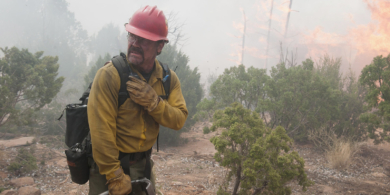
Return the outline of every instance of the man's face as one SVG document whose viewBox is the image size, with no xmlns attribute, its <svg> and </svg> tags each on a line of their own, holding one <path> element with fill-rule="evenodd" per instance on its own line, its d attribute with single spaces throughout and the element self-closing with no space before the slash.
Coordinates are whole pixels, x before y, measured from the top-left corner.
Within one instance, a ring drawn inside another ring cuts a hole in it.
<svg viewBox="0 0 390 195">
<path fill-rule="evenodd" d="M 149 40 L 135 35 L 130 33 L 129 32 L 128 39 L 128 60 L 134 65 L 142 69 L 141 65 L 146 64 L 154 63 L 155 58 L 157 54 L 161 52 L 163 45 L 163 43 L 158 42 Z"/>
</svg>

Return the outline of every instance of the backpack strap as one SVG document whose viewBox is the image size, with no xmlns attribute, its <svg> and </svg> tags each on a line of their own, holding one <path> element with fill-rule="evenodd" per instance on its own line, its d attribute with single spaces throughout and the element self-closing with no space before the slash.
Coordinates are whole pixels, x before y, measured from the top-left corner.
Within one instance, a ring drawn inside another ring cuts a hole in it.
<svg viewBox="0 0 390 195">
<path fill-rule="evenodd" d="M 169 68 L 166 64 L 163 64 L 160 60 L 159 62 L 163 69 L 163 79 L 162 81 L 165 94 L 160 96 L 163 99 L 168 99 L 170 92 L 171 76 L 171 72 Z M 159 150 L 159 135 L 158 133 L 157 140 L 157 153 Z"/>
<path fill-rule="evenodd" d="M 79 100 L 83 103 L 81 104 L 86 104 L 87 103 L 86 100 L 89 96 L 92 84 L 92 81 L 89 85 L 89 86 L 86 90 L 86 92 L 85 90 L 81 98 Z"/>
<path fill-rule="evenodd" d="M 126 83 L 129 79 L 128 77 L 129 77 L 130 72 L 132 72 L 130 67 L 128 63 L 127 64 L 126 56 L 125 54 L 121 52 L 120 55 L 114 56 L 111 60 L 114 66 L 117 70 L 120 77 L 121 83 L 121 84 L 118 97 L 118 109 L 126 100 L 126 99 L 130 97 L 128 93 Z"/>
<path fill-rule="evenodd" d="M 168 66 L 159 61 L 159 62 L 163 69 L 163 78 L 162 83 L 163 81 L 163 86 L 165 94 L 166 95 L 163 95 L 159 96 L 163 99 L 168 99 L 170 91 L 171 77 L 171 72 Z"/>
</svg>

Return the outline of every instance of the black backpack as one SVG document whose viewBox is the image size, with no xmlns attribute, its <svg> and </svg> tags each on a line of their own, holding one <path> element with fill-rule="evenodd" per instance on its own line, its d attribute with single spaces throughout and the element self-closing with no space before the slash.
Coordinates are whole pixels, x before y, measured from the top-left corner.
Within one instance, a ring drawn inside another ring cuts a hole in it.
<svg viewBox="0 0 390 195">
<path fill-rule="evenodd" d="M 88 88 L 79 99 L 82 103 L 68 104 L 65 109 L 66 113 L 66 129 L 65 142 L 68 147 L 73 147 L 77 142 L 81 144 L 84 139 L 89 133 L 89 129 L 87 113 L 87 104 L 92 84 L 91 82 Z M 127 77 L 132 76 L 139 78 L 137 74 L 132 71 L 126 59 L 126 55 L 124 53 L 120 53 L 118 56 L 114 56 L 111 60 L 114 66 L 117 70 L 120 76 L 121 82 L 118 99 L 118 108 L 124 103 L 129 96 L 127 89 L 126 82 L 130 79 Z M 163 69 L 163 87 L 166 95 L 160 96 L 163 99 L 168 99 L 170 90 L 170 82 L 171 78 L 170 74 L 170 70 L 168 66 L 160 62 L 159 62 Z M 58 120 L 64 115 L 62 114 Z"/>
</svg>

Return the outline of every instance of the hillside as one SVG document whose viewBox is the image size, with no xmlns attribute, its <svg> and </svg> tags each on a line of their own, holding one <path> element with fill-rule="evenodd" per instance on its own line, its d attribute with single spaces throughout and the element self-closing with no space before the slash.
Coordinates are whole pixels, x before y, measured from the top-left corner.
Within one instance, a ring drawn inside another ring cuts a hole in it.
<svg viewBox="0 0 390 195">
<path fill-rule="evenodd" d="M 87 194 L 89 185 L 78 185 L 71 182 L 63 149 L 53 147 L 53 142 L 47 142 L 48 138 L 41 139 L 45 144 L 38 142 L 31 144 L 33 138 L 22 138 L 17 143 L 16 139 L 5 141 L 0 141 L 1 148 L 0 173 L 0 189 L 13 191 L 19 190 L 19 194 L 23 194 L 21 185 L 33 186 L 27 189 L 39 189 L 41 194 L 54 195 L 70 195 Z M 294 147 L 305 160 L 305 168 L 309 178 L 315 182 L 314 186 L 309 187 L 308 192 L 302 192 L 297 184 L 291 183 L 294 194 L 390 194 L 389 184 L 390 168 L 390 148 L 388 144 L 376 146 L 371 143 L 367 142 L 361 144 L 349 168 L 345 170 L 337 170 L 329 168 L 327 161 L 323 154 L 315 149 L 312 145 L 295 145 Z M 154 150 L 152 157 L 155 163 L 155 172 L 157 176 L 157 188 L 160 194 L 168 195 L 191 194 L 215 194 L 227 171 L 213 160 L 214 148 L 209 139 L 219 132 L 204 135 L 202 129 L 207 123 L 197 123 L 190 131 L 182 134 L 188 141 L 185 145 L 178 147 L 170 147 L 161 149 L 158 153 Z M 15 157 L 17 153 L 17 149 L 22 147 L 35 149 L 34 155 L 38 163 L 38 169 L 27 175 L 22 174 L 16 175 L 9 172 L 6 168 Z M 17 178 L 33 178 L 33 184 L 29 179 L 16 180 Z M 14 143 L 13 147 L 5 143 Z M 27 145 L 25 140 L 30 140 Z M 6 190 L 1 195 L 6 194 Z"/>
</svg>

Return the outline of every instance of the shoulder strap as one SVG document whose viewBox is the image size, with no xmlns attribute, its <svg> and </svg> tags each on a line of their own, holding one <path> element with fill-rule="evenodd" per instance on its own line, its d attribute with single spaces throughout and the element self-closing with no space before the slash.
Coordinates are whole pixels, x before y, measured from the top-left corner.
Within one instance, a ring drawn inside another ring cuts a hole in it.
<svg viewBox="0 0 390 195">
<path fill-rule="evenodd" d="M 118 108 L 124 103 L 129 96 L 127 89 L 126 82 L 128 81 L 128 77 L 130 73 L 130 67 L 128 63 L 127 64 L 126 56 L 125 54 L 121 52 L 120 55 L 114 56 L 111 60 L 114 66 L 117 70 L 119 75 L 120 75 L 121 84 L 118 97 Z"/>
<path fill-rule="evenodd" d="M 168 99 L 170 92 L 171 76 L 171 72 L 169 68 L 166 64 L 163 64 L 160 60 L 159 62 L 163 69 L 163 78 L 162 83 L 163 81 L 163 86 L 165 94 L 163 97 L 163 95 L 159 96 L 163 99 Z M 159 150 L 159 135 L 158 133 L 157 140 L 157 153 Z"/>
<path fill-rule="evenodd" d="M 159 62 L 163 69 L 163 80 L 162 80 L 165 93 L 165 95 L 159 96 L 163 99 L 168 99 L 170 92 L 171 76 L 171 72 L 168 66 L 159 61 Z"/>
<path fill-rule="evenodd" d="M 86 90 L 86 92 L 85 90 L 81 98 L 79 100 L 83 103 L 81 104 L 86 104 L 86 100 L 89 96 L 92 84 L 92 81 L 89 85 L 89 86 Z"/>
</svg>

